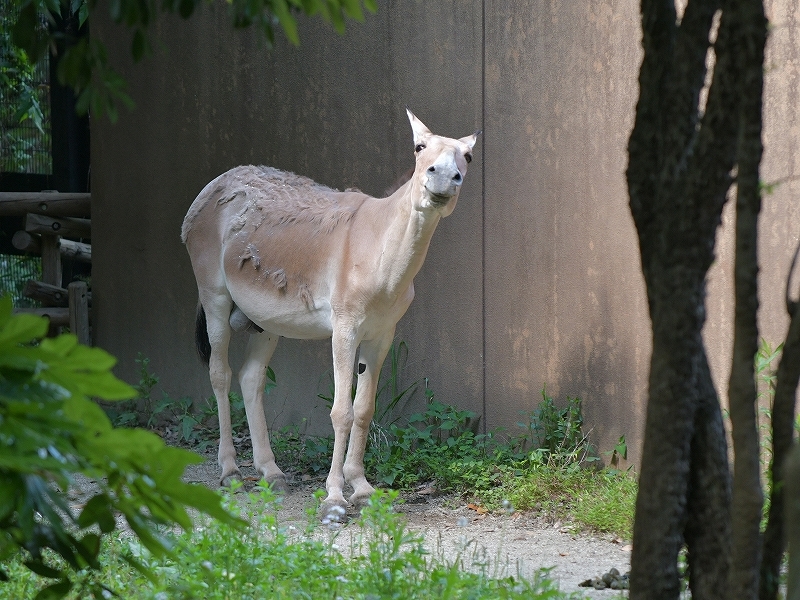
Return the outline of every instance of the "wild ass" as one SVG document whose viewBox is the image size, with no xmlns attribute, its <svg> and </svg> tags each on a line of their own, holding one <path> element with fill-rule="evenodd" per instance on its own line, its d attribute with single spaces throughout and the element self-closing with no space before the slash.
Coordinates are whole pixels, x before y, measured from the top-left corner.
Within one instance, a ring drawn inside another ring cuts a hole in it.
<svg viewBox="0 0 800 600">
<path fill-rule="evenodd" d="M 233 447 L 228 394 L 232 377 L 227 354 L 232 330 L 247 329 L 251 332 L 239 378 L 252 440 L 255 467 L 274 487 L 285 488 L 285 475 L 277 466 L 270 446 L 262 402 L 266 368 L 279 338 L 332 339 L 335 397 L 330 415 L 335 435 L 331 469 L 326 481 L 327 497 L 322 508 L 347 506 L 342 490 L 346 479 L 354 490 L 348 501 L 359 505 L 375 491 L 365 478 L 363 460 L 379 373 L 394 336 L 396 324 L 414 298 L 413 278 L 421 268 L 438 221 L 453 212 L 478 133 L 457 140 L 435 135 L 408 110 L 415 148 L 416 166 L 410 180 L 387 198 L 374 198 L 357 191 L 338 192 L 295 174 L 267 167 L 239 166 L 212 180 L 195 199 L 183 221 L 182 238 L 189 252 L 199 291 L 196 337 L 201 356 L 208 362 L 212 387 L 218 404 L 220 427 L 219 459 L 222 485 L 240 476 Z M 358 355 L 357 394 L 351 403 L 351 386 L 357 351 Z"/>
</svg>

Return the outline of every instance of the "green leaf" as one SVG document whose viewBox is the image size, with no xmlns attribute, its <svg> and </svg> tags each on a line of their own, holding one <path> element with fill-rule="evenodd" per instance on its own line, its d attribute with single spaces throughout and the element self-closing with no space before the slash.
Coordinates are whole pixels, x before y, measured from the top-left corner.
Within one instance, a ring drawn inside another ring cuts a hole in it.
<svg viewBox="0 0 800 600">
<path fill-rule="evenodd" d="M 342 2 L 344 9 L 346 15 L 358 21 L 364 21 L 364 16 L 363 12 L 361 8 L 361 4 L 360 0 L 342 0 Z"/>
<path fill-rule="evenodd" d="M 41 590 L 35 597 L 34 600 L 53 600 L 62 598 L 68 594 L 72 587 L 72 583 L 68 580 L 64 580 L 46 587 Z"/>
<path fill-rule="evenodd" d="M 91 568 L 96 569 L 102 568 L 99 562 L 97 559 L 99 555 L 101 546 L 101 536 L 95 533 L 86 533 L 80 540 L 76 548 L 81 556 Z"/>
<path fill-rule="evenodd" d="M 280 24 L 283 29 L 286 36 L 293 45 L 299 45 L 300 41 L 296 21 L 290 12 L 286 0 L 272 0 L 272 9 Z"/>
<path fill-rule="evenodd" d="M 147 47 L 146 39 L 142 29 L 136 29 L 133 36 L 131 51 L 134 62 L 139 62 L 144 57 Z"/>
<path fill-rule="evenodd" d="M 34 340 L 42 337 L 47 333 L 48 323 L 45 318 L 27 314 L 18 314 L 12 316 L 4 325 L 0 325 L 0 350 L 5 346 L 10 346 L 22 343 L 29 343 Z"/>
<path fill-rule="evenodd" d="M 83 27 L 89 15 L 89 4 L 85 0 L 81 2 L 80 8 L 78 12 L 79 22 L 79 27 Z"/>
<path fill-rule="evenodd" d="M 43 41 L 40 35 L 39 18 L 37 3 L 29 0 L 22 8 L 16 21 L 12 27 L 11 34 L 11 39 L 14 44 L 24 50 L 29 56 L 33 64 L 37 61 L 43 50 Z"/>
<path fill-rule="evenodd" d="M 103 533 L 109 533 L 115 529 L 116 524 L 109 497 L 105 494 L 99 494 L 92 497 L 85 505 L 77 521 L 78 525 L 83 528 L 87 528 L 96 523 Z"/>
<path fill-rule="evenodd" d="M 0 473 L 0 522 L 5 521 L 7 517 L 11 514 L 16 504 L 17 489 L 20 484 L 19 477 L 6 473 Z"/>
<path fill-rule="evenodd" d="M 50 13 L 56 16 L 61 16 L 61 6 L 59 0 L 43 0 L 46 8 Z"/>
<path fill-rule="evenodd" d="M 52 578 L 61 578 L 64 576 L 63 572 L 47 565 L 38 560 L 30 560 L 24 562 L 25 566 L 31 571 L 43 577 Z"/>
<path fill-rule="evenodd" d="M 186 19 L 191 16 L 195 8 L 196 0 L 180 0 L 179 2 L 178 9 L 179 13 L 182 18 Z"/>
</svg>

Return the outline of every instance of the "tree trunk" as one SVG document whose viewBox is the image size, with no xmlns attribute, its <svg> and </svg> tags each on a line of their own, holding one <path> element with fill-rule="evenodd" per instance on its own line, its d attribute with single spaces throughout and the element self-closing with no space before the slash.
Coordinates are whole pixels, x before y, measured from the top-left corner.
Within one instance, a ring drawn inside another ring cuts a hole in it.
<svg viewBox="0 0 800 600">
<path fill-rule="evenodd" d="M 728 581 L 731 526 L 726 508 L 730 505 L 731 497 L 730 476 L 724 427 L 718 400 L 706 363 L 704 367 L 705 372 L 698 384 L 701 400 L 696 413 L 694 434 L 691 451 L 689 495 L 687 507 L 688 519 L 684 533 L 687 546 L 690 550 L 688 555 L 689 585 L 695 598 L 718 598 L 724 595 Z"/>
<path fill-rule="evenodd" d="M 731 515 L 732 523 L 732 556 L 729 588 L 732 598 L 754 600 L 758 597 L 761 554 L 760 525 L 763 503 L 760 475 L 759 442 L 756 405 L 757 401 L 754 362 L 758 347 L 757 311 L 758 307 L 757 284 L 758 267 L 757 254 L 757 225 L 761 205 L 759 169 L 763 148 L 761 137 L 764 46 L 766 42 L 766 21 L 761 0 L 749 0 L 736 3 L 730 9 L 734 16 L 735 58 L 738 73 L 739 109 L 739 137 L 737 153 L 737 192 L 735 238 L 735 308 L 733 353 L 729 389 L 729 399 L 734 457 L 734 468 Z"/>
<path fill-rule="evenodd" d="M 800 378 L 800 309 L 797 302 L 790 302 L 787 282 L 787 309 L 792 316 L 777 374 L 777 380 L 772 410 L 772 458 L 770 468 L 770 476 L 772 481 L 768 522 L 764 537 L 764 542 L 760 581 L 760 599 L 765 600 L 774 600 L 777 596 L 780 565 L 786 545 L 785 527 L 793 527 L 797 530 L 798 524 L 784 521 L 788 484 L 784 470 L 784 464 L 792 446 L 795 412 L 796 392 Z M 792 561 L 800 569 L 800 539 L 794 541 Z M 800 497 L 793 499 L 796 504 L 800 505 Z M 797 482 L 791 483 L 799 493 Z M 796 580 L 800 583 L 800 573 L 796 573 Z M 789 282 L 793 275 L 790 269 Z M 794 517 L 800 519 L 800 513 Z M 784 490 L 785 480 L 787 486 Z"/>
<path fill-rule="evenodd" d="M 784 474 L 786 483 L 785 489 L 786 499 L 785 521 L 787 525 L 787 535 L 789 543 L 789 560 L 787 590 L 787 600 L 800 600 L 800 445 L 794 444 L 785 457 L 785 470 Z"/>
<path fill-rule="evenodd" d="M 740 119 L 741 65 L 737 56 L 743 44 L 741 14 L 733 0 L 691 0 L 679 20 L 670 1 L 642 0 L 644 58 L 640 73 L 640 95 L 629 145 L 628 181 L 631 210 L 637 229 L 653 332 L 653 345 L 644 443 L 634 529 L 630 598 L 676 599 L 681 591 L 676 557 L 684 541 L 689 549 L 690 583 L 694 599 L 727 598 L 730 567 L 730 478 L 719 402 L 711 379 L 701 335 L 704 319 L 705 276 L 714 258 L 714 238 L 731 180 L 742 123 Z M 714 70 L 705 111 L 700 102 L 713 17 L 720 8 L 722 12 L 716 41 Z"/>
</svg>

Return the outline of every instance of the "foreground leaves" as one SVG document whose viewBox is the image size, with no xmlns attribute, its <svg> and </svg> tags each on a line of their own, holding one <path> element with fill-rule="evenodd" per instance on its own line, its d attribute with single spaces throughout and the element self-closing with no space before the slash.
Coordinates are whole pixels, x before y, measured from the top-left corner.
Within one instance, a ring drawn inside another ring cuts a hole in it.
<svg viewBox="0 0 800 600">
<path fill-rule="evenodd" d="M 191 452 L 166 446 L 156 434 L 136 429 L 114 430 L 107 417 L 92 399 L 117 400 L 133 397 L 136 391 L 110 373 L 116 359 L 99 349 L 82 346 L 72 334 L 41 340 L 47 329 L 47 320 L 29 315 L 13 315 L 9 297 L 0 298 L 0 561 L 16 555 L 26 556 L 26 566 L 35 573 L 56 580 L 38 597 L 61 597 L 73 588 L 69 570 L 97 569 L 101 538 L 119 527 L 118 516 L 124 519 L 146 549 L 158 557 L 171 552 L 171 542 L 159 531 L 160 526 L 191 528 L 192 522 L 186 509 L 194 508 L 234 526 L 242 522 L 224 511 L 218 495 L 203 487 L 183 483 L 181 477 L 186 466 L 203 460 Z M 96 491 L 82 507 L 71 506 L 66 493 L 78 473 L 90 479 Z M 49 550 L 62 559 L 68 568 L 47 560 Z M 105 586 L 95 582 L 87 592 L 101 596 Z M 127 557 L 131 565 L 146 572 L 134 557 Z M 9 576 L 0 567 L 0 580 Z"/>
</svg>

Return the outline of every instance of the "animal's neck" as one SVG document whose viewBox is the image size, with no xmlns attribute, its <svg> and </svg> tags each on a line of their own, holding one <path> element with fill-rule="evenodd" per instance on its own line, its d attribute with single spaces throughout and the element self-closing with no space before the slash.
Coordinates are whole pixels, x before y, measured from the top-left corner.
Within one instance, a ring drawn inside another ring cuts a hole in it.
<svg viewBox="0 0 800 600">
<path fill-rule="evenodd" d="M 387 224 L 387 228 L 384 232 L 380 258 L 378 264 L 378 271 L 385 286 L 386 292 L 390 294 L 402 293 L 409 287 L 424 262 L 432 236 L 441 217 L 437 211 L 416 210 L 414 200 L 423 193 L 422 187 L 412 179 L 398 190 L 389 200 L 394 203 L 392 212 L 393 217 Z"/>
</svg>

